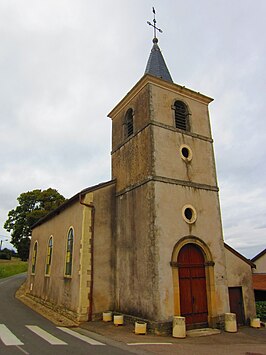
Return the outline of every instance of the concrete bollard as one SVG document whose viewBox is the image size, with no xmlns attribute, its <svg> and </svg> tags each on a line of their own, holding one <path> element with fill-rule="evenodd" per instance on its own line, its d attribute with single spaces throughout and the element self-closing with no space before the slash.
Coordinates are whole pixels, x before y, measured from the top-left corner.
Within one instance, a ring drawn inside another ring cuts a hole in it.
<svg viewBox="0 0 266 355">
<path fill-rule="evenodd" d="M 185 338 L 186 336 L 186 330 L 185 317 L 178 316 L 174 316 L 173 319 L 173 325 L 172 336 L 178 338 Z"/>
<path fill-rule="evenodd" d="M 237 331 L 236 314 L 232 313 L 225 313 L 225 331 L 228 332 L 237 332 Z"/>
<path fill-rule="evenodd" d="M 114 315 L 114 317 L 113 321 L 114 325 L 119 326 L 119 325 L 123 325 L 124 321 L 124 316 L 122 315 Z"/>
<path fill-rule="evenodd" d="M 251 324 L 250 322 L 251 327 L 256 328 L 260 328 L 260 318 L 254 318 L 252 319 L 251 320 Z"/>
<path fill-rule="evenodd" d="M 135 322 L 135 334 L 141 334 L 145 335 L 147 331 L 147 323 L 143 322 Z"/>
<path fill-rule="evenodd" d="M 112 312 L 110 311 L 106 311 L 108 312 L 103 312 L 103 320 L 104 322 L 108 322 L 112 321 Z"/>
</svg>

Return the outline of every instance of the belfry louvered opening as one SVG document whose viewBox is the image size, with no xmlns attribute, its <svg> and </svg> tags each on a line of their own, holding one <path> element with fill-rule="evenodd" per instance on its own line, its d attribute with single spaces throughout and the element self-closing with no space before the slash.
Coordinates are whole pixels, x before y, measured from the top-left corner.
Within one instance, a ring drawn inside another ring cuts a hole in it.
<svg viewBox="0 0 266 355">
<path fill-rule="evenodd" d="M 188 110 L 186 105 L 181 101 L 177 101 L 174 103 L 175 117 L 175 127 L 182 130 L 189 130 L 188 121 Z"/>
<path fill-rule="evenodd" d="M 134 130 L 133 119 L 133 109 L 131 108 L 129 109 L 128 109 L 126 114 L 125 121 L 126 137 L 131 137 L 129 136 L 133 135 Z"/>
</svg>

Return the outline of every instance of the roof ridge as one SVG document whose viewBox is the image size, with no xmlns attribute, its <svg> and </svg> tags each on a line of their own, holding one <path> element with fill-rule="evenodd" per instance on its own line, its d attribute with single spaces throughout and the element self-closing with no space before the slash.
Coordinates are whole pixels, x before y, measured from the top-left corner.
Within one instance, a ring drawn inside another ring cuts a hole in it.
<svg viewBox="0 0 266 355">
<path fill-rule="evenodd" d="M 256 265 L 251 261 L 253 260 L 248 259 L 236 250 L 230 246 L 226 243 L 224 241 L 224 244 L 225 248 L 232 252 L 234 254 L 241 259 L 251 266 L 252 268 L 256 268 Z"/>
<path fill-rule="evenodd" d="M 263 250 L 251 259 L 252 262 L 256 261 L 258 259 L 266 253 L 266 248 Z"/>
</svg>

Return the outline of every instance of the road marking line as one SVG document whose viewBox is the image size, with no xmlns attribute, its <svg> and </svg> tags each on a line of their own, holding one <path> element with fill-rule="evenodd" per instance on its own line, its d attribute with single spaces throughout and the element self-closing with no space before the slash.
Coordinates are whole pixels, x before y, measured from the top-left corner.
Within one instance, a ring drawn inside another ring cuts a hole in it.
<svg viewBox="0 0 266 355">
<path fill-rule="evenodd" d="M 29 355 L 30 355 L 30 354 L 19 346 L 16 346 L 17 348 L 18 349 L 24 353 L 24 354 Z"/>
<path fill-rule="evenodd" d="M 130 346 L 133 345 L 172 345 L 172 343 L 165 343 L 167 342 L 161 343 L 155 343 L 151 342 L 153 343 L 128 343 L 126 344 Z"/>
<path fill-rule="evenodd" d="M 67 328 L 63 327 L 56 327 L 59 329 L 79 339 L 92 345 L 107 345 L 105 344 L 88 337 L 71 330 Z"/>
<path fill-rule="evenodd" d="M 3 324 L 0 324 L 0 338 L 5 345 L 10 346 L 24 345 L 7 327 Z"/>
<path fill-rule="evenodd" d="M 67 345 L 67 343 L 59 339 L 47 332 L 41 328 L 37 326 L 33 325 L 26 325 L 27 328 L 39 336 L 43 339 L 50 343 L 52 345 Z"/>
</svg>

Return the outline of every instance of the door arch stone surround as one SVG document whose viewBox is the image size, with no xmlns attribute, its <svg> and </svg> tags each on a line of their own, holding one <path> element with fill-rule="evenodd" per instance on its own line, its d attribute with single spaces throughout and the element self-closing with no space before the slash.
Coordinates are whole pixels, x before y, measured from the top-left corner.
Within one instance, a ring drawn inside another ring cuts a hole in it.
<svg viewBox="0 0 266 355">
<path fill-rule="evenodd" d="M 180 303 L 180 295 L 179 280 L 178 265 L 177 261 L 178 259 L 178 255 L 183 246 L 187 244 L 194 244 L 201 248 L 205 261 L 206 287 L 208 308 L 208 322 L 209 326 L 213 326 L 213 320 L 216 315 L 216 300 L 214 276 L 214 266 L 215 264 L 210 250 L 206 243 L 199 238 L 195 236 L 186 236 L 179 240 L 175 245 L 173 249 L 171 260 L 170 264 L 172 268 L 173 285 L 174 299 L 174 316 L 181 316 Z"/>
</svg>

